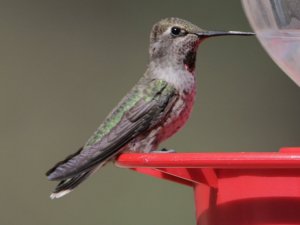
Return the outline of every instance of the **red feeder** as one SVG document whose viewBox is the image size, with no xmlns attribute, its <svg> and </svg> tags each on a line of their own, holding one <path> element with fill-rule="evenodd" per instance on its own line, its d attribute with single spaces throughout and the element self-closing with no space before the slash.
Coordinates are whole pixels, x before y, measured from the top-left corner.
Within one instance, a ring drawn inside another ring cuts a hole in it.
<svg viewBox="0 0 300 225">
<path fill-rule="evenodd" d="M 300 147 L 296 148 L 286 148 L 282 149 L 278 152 L 266 153 L 182 153 L 160 154 L 122 154 L 118 159 L 117 164 L 122 167 L 132 168 L 135 171 L 190 186 L 194 189 L 196 211 L 197 225 L 251 225 L 300 224 Z"/>
</svg>

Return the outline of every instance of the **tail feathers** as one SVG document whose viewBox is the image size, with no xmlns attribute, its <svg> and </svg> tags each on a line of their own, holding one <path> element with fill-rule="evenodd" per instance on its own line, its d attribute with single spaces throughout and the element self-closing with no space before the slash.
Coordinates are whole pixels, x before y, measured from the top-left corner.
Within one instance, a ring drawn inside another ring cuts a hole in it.
<svg viewBox="0 0 300 225">
<path fill-rule="evenodd" d="M 56 187 L 52 194 L 50 196 L 51 199 L 59 198 L 69 193 L 93 173 L 95 170 L 96 169 L 91 169 L 91 170 L 84 172 L 71 178 L 65 179 L 61 181 L 60 182 Z"/>
<path fill-rule="evenodd" d="M 56 164 L 56 165 L 46 172 L 46 176 L 47 176 L 49 180 L 60 180 L 60 178 L 64 178 L 67 180 L 65 176 L 65 174 L 71 169 L 66 166 L 69 161 L 80 154 L 82 152 L 83 148 L 82 146 L 78 151 L 68 156 L 68 157 L 61 161 Z"/>
<path fill-rule="evenodd" d="M 69 193 L 86 179 L 109 161 L 109 159 L 105 159 L 97 164 L 87 168 L 86 170 L 76 172 L 77 165 L 84 163 L 84 158 L 81 154 L 84 148 L 80 148 L 77 152 L 69 156 L 64 160 L 58 163 L 46 173 L 49 180 L 55 180 L 60 181 L 53 192 L 50 196 L 51 199 L 59 198 Z"/>
</svg>

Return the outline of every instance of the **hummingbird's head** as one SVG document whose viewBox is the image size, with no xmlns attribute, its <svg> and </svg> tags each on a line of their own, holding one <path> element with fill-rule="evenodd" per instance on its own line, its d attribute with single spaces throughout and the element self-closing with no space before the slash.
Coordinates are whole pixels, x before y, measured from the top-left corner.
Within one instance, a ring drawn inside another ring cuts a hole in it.
<svg viewBox="0 0 300 225">
<path fill-rule="evenodd" d="M 150 37 L 150 56 L 151 60 L 159 60 L 160 63 L 166 61 L 170 63 L 177 63 L 180 65 L 183 61 L 186 65 L 187 63 L 192 70 L 194 66 L 196 54 L 197 49 L 202 39 L 197 36 L 196 34 L 203 31 L 202 29 L 195 25 L 187 21 L 177 18 L 167 18 L 160 21 L 153 26 Z"/>
<path fill-rule="evenodd" d="M 228 35 L 253 35 L 253 33 L 247 32 L 230 31 L 226 32 L 214 31 L 208 31 L 204 30 L 193 24 L 185 20 L 177 18 L 167 18 L 160 21 L 153 26 L 150 37 L 150 47 L 149 51 L 151 60 L 158 60 L 160 63 L 163 62 L 175 63 L 180 65 L 184 65 L 189 71 L 193 71 L 195 66 L 196 54 L 199 45 L 204 39 L 215 36 Z"/>
</svg>

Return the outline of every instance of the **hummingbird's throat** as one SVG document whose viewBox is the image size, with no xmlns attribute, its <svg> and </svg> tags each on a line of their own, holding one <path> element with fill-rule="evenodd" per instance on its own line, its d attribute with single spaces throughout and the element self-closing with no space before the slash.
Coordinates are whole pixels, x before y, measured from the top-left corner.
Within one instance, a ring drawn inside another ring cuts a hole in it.
<svg viewBox="0 0 300 225">
<path fill-rule="evenodd" d="M 190 51 L 189 51 L 185 57 L 183 62 L 185 67 L 189 72 L 193 73 L 195 69 L 196 55 L 196 51 L 192 51 L 194 50 Z"/>
</svg>

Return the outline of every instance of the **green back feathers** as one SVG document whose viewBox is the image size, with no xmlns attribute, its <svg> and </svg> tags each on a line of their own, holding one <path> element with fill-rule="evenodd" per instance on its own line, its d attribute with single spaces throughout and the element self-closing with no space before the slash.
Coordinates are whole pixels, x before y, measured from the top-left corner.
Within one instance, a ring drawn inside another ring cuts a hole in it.
<svg viewBox="0 0 300 225">
<path fill-rule="evenodd" d="M 147 102 L 151 101 L 157 94 L 163 90 L 166 92 L 170 91 L 170 92 L 174 90 L 174 87 L 170 86 L 166 81 L 160 80 L 154 80 L 149 82 L 149 84 L 145 85 L 138 85 L 134 87 L 131 91 L 118 105 L 109 115 L 102 124 L 95 132 L 85 145 L 84 148 L 90 147 L 91 146 L 98 142 L 114 128 L 122 119 L 124 115 L 136 105 L 139 101 L 143 100 Z M 140 88 L 144 86 L 146 88 Z"/>
</svg>

